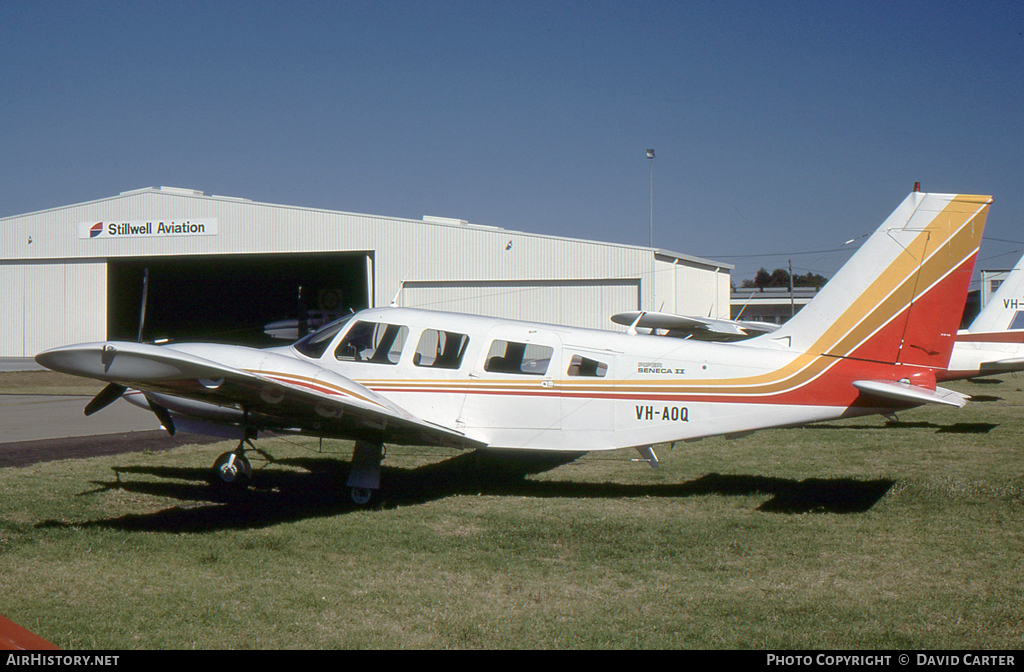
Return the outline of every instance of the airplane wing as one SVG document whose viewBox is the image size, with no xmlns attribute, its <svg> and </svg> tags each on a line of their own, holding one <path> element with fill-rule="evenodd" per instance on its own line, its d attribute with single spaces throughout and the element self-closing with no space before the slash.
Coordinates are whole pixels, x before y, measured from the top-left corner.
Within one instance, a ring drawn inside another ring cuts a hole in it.
<svg viewBox="0 0 1024 672">
<path fill-rule="evenodd" d="M 87 408 L 87 413 L 96 411 L 108 400 L 116 399 L 126 387 L 197 401 L 190 410 L 201 415 L 205 408 L 210 418 L 223 421 L 233 412 L 249 426 L 270 431 L 289 431 L 324 436 L 413 445 L 439 445 L 458 448 L 478 448 L 486 445 L 454 430 L 421 420 L 397 405 L 356 382 L 311 363 L 274 352 L 238 346 L 210 344 L 179 344 L 171 347 L 127 342 L 99 342 L 56 348 L 37 355 L 36 362 L 56 371 L 107 381 L 110 385 Z M 150 400 L 150 405 L 167 427 L 166 410 Z"/>
<path fill-rule="evenodd" d="M 668 336 L 683 337 L 691 337 L 703 340 L 738 340 L 748 338 L 761 333 L 768 333 L 778 329 L 778 325 L 763 322 L 749 321 L 742 321 L 679 315 L 659 312 L 637 311 L 628 311 L 611 316 L 612 321 L 624 325 L 644 328 L 668 330 Z"/>
</svg>

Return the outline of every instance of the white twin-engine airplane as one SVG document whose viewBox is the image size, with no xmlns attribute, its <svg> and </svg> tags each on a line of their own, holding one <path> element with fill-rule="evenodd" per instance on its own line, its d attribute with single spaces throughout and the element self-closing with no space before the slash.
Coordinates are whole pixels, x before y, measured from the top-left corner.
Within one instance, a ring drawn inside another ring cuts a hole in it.
<svg viewBox="0 0 1024 672">
<path fill-rule="evenodd" d="M 968 328 L 958 332 L 947 372 L 939 372 L 938 380 L 949 380 L 1024 371 L 1024 257 L 1022 257 Z"/>
<path fill-rule="evenodd" d="M 35 360 L 51 369 L 110 383 L 85 409 L 90 415 L 132 388 L 141 391 L 167 431 L 231 429 L 240 440 L 237 449 L 220 457 L 213 467 L 221 482 L 245 484 L 252 475 L 244 450 L 260 432 L 285 432 L 356 440 L 348 484 L 353 500 L 364 504 L 379 486 L 384 443 L 462 448 L 584 452 L 634 448 L 654 467 L 658 463 L 652 445 L 904 409 L 931 402 L 961 407 L 968 397 L 935 385 L 948 365 L 991 198 L 986 196 L 911 193 L 808 305 L 775 332 L 731 344 L 577 328 L 403 308 L 371 308 L 332 323 L 289 346 L 262 349 L 216 344 L 151 345 L 128 342 L 97 342 L 57 348 L 39 354 Z"/>
</svg>

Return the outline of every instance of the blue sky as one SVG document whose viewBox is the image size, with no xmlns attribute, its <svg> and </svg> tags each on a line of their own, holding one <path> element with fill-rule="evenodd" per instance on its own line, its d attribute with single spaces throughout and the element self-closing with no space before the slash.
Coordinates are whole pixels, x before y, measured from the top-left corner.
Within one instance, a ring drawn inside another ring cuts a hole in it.
<svg viewBox="0 0 1024 672">
<path fill-rule="evenodd" d="M 654 148 L 654 246 L 736 264 L 736 281 L 792 262 L 797 272 L 833 273 L 848 253 L 824 253 L 874 229 L 920 180 L 925 191 L 993 194 L 995 198 L 978 267 L 1010 268 L 1024 250 L 1024 2 L 599 2 L 474 2 L 435 0 L 418 2 L 51 2 L 0 0 L 0 217 L 111 196 L 130 189 L 166 185 L 268 202 L 420 219 L 425 213 L 537 233 L 646 245 L 649 237 L 650 168 L 645 149 Z"/>
</svg>

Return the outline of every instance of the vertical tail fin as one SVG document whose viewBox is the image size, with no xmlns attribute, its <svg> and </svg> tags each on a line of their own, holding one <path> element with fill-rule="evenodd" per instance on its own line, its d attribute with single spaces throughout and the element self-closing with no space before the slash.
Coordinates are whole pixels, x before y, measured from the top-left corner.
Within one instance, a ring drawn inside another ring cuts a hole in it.
<svg viewBox="0 0 1024 672">
<path fill-rule="evenodd" d="M 997 332 L 1013 329 L 1024 329 L 1024 257 L 1022 257 L 969 327 L 968 331 L 974 333 Z"/>
<path fill-rule="evenodd" d="M 982 196 L 912 192 L 807 306 L 776 332 L 758 338 L 762 343 L 769 342 L 814 354 L 887 363 L 946 368 L 962 313 L 991 198 Z"/>
</svg>

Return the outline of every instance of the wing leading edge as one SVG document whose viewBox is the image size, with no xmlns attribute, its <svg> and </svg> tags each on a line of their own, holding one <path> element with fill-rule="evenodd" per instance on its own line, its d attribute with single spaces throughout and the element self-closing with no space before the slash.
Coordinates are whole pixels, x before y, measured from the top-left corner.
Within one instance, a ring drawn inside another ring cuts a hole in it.
<svg viewBox="0 0 1024 672">
<path fill-rule="evenodd" d="M 296 358 L 266 350 L 215 344 L 184 344 L 173 346 L 158 346 L 126 342 L 96 342 L 58 348 L 38 354 L 35 361 L 53 370 L 147 391 L 165 394 L 221 407 L 209 409 L 211 418 L 224 422 L 233 408 L 243 422 L 258 429 L 295 431 L 314 435 L 411 445 L 434 445 L 473 449 L 487 445 L 454 430 L 424 421 L 369 389 L 345 377 Z M 193 414 L 203 410 L 193 405 Z"/>
</svg>

